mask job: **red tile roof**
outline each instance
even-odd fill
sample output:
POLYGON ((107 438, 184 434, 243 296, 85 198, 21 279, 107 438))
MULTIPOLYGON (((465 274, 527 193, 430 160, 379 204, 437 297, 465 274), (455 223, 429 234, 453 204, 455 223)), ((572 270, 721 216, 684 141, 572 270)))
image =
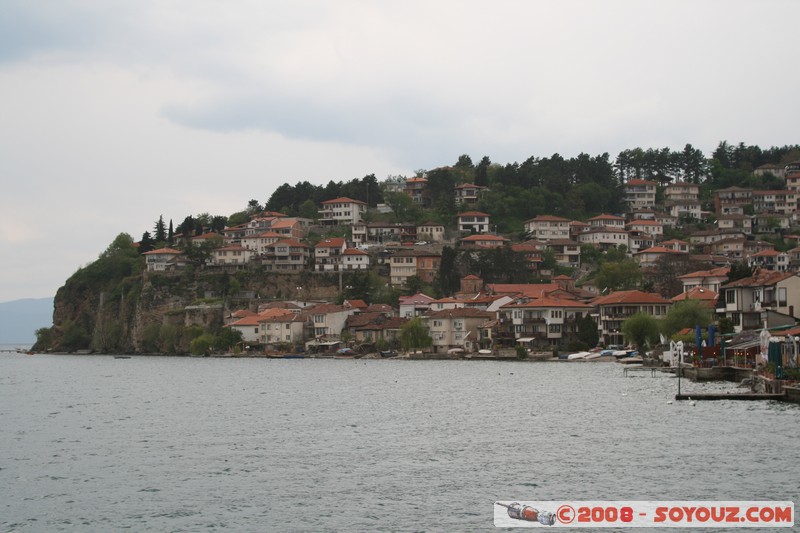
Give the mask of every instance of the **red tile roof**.
POLYGON ((315 248, 340 248, 345 245, 345 239, 341 237, 333 237, 331 238, 327 238, 321 241, 315 245, 315 248))
POLYGON ((471 235, 467 237, 461 239, 461 241, 471 242, 482 241, 499 241, 506 242, 510 240, 500 236, 488 234, 477 234, 475 235, 471 235))
POLYGON ((147 255, 166 254, 178 255, 182 253, 181 251, 170 248, 162 248, 160 249, 154 250, 147 252, 143 253, 143 255, 147 255))
POLYGON ((488 217, 492 215, 476 211, 467 211, 469 212, 460 213, 457 215, 458 217, 469 216, 479 216, 488 217))
POLYGON ((686 292, 677 295, 669 300, 672 302, 678 302, 689 299, 690 300, 697 300, 710 301, 715 303, 718 297, 718 293, 702 287, 694 287, 686 292))
POLYGON ((552 215, 539 215, 534 218, 526 221, 526 223, 531 222, 570 222, 569 219, 552 215))
POLYGON ((343 203, 354 203, 359 204, 366 205, 366 203, 362 201, 353 199, 346 197, 340 197, 335 199, 323 201, 322 204, 343 203))
POLYGON ((616 291, 609 294, 595 298, 592 302, 595 305, 635 304, 662 304, 669 303, 669 301, 654 293, 649 293, 637 290, 628 290, 626 291, 616 291))

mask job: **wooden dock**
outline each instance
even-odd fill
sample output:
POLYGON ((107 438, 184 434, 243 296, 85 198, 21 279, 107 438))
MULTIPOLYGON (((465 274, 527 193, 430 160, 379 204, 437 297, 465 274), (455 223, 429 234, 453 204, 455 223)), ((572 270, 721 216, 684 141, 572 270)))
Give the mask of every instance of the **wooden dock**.
POLYGON ((675 368, 667 367, 624 366, 623 371, 623 375, 627 378, 630 374, 645 373, 650 373, 651 377, 655 377, 659 373, 675 373, 675 368))
POLYGON ((785 399, 785 394, 755 393, 751 393, 705 393, 677 394, 675 397, 676 400, 781 400, 785 399))

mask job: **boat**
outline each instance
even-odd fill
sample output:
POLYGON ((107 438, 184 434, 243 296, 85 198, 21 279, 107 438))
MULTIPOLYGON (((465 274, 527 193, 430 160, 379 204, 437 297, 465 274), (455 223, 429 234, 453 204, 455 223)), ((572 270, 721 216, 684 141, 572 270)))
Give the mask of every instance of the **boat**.
POLYGON ((594 360, 602 357, 602 354, 599 352, 591 352, 591 353, 583 358, 586 360, 594 360))
POLYGON ((585 359, 587 356, 592 355, 592 352, 582 351, 583 352, 578 352, 571 354, 567 355, 567 360, 574 360, 585 359))

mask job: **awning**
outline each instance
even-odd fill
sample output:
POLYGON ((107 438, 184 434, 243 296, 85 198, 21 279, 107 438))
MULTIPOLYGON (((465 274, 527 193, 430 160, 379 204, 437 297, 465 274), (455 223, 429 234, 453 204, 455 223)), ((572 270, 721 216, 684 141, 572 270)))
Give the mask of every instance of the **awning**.
POLYGON ((526 343, 529 342, 536 340, 535 338, 519 338, 515 340, 517 341, 516 342, 526 343))

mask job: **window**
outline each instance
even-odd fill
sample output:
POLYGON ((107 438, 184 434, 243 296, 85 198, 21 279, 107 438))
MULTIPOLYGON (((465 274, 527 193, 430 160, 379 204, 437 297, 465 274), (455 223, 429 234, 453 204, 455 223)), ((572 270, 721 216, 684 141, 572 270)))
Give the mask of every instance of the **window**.
POLYGON ((735 290, 727 290, 725 295, 726 299, 726 304, 735 304, 736 302, 736 294, 735 290))

